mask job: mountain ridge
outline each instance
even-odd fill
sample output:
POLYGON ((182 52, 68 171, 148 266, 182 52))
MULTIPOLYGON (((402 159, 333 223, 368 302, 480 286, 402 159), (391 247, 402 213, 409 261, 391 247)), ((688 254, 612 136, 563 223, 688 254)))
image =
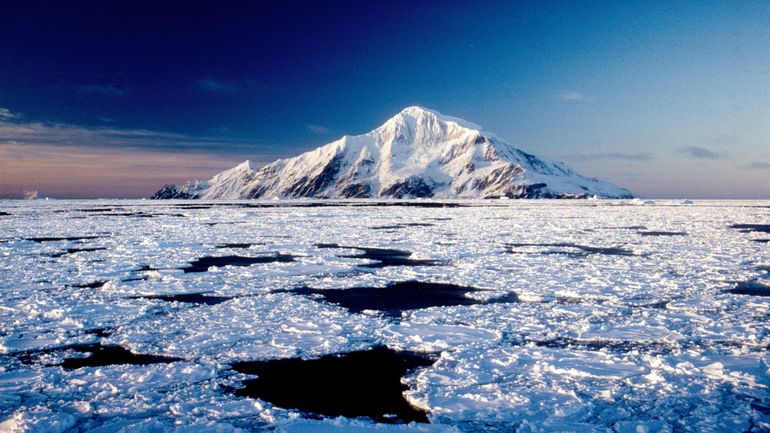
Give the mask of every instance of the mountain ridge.
POLYGON ((312 197, 317 198, 413 198, 424 197, 447 198, 585 198, 593 196, 608 198, 632 198, 633 194, 608 182, 583 176, 563 163, 538 157, 506 142, 475 124, 418 106, 409 106, 389 119, 382 125, 367 133, 353 136, 347 135, 330 143, 291 158, 279 159, 258 169, 248 160, 205 181, 191 181, 181 186, 167 185, 153 195, 153 199, 227 199, 312 197))

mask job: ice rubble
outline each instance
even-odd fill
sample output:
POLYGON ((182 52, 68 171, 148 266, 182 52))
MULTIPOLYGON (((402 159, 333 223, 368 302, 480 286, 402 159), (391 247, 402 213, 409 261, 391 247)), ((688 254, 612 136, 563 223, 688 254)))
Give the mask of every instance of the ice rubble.
POLYGON ((249 207, 236 202, 191 207, 179 202, 0 202, 11 215, 0 220, 0 430, 7 431, 339 431, 481 431, 491 428, 522 431, 762 431, 769 428, 770 298, 728 292, 742 282, 769 283, 767 244, 752 242, 764 233, 741 230, 730 225, 768 223, 767 202, 656 202, 655 206, 633 206, 624 201, 546 202, 520 201, 466 201, 455 207, 357 206, 293 206, 249 207), (409 402, 429 410, 432 424, 380 425, 364 420, 321 418, 229 393, 249 377, 231 370, 232 362, 295 357, 316 358, 328 354, 364 350, 377 345, 436 354, 435 364, 406 374, 409 402), (291 293, 294 288, 332 289, 385 286, 410 279, 486 289, 495 294, 515 293, 520 302, 445 306, 405 311, 393 317, 374 311, 353 312, 322 299, 291 293), (79 355, 72 345, 119 345, 138 353, 185 359, 165 364, 100 366, 68 370, 56 365, 79 355), (184 273, 185 266, 204 256, 291 254, 295 261, 209 268, 207 272, 184 273), (543 254, 543 247, 527 247, 515 254, 508 245, 556 243, 628 250, 633 254, 543 254), (356 247, 411 251, 415 266, 375 266, 356 247), (164 297, 189 293, 232 298, 212 305, 176 302, 164 297), (685 236, 643 236, 641 231, 686 232, 685 236), (29 238, 95 236, 94 238, 35 241, 29 238), (254 243, 250 249, 216 248, 237 243, 254 243), (318 244, 338 244, 343 248, 320 248, 318 244), (398 226, 390 230, 371 230, 382 225, 398 226), (55 256, 73 247, 83 250, 55 256))

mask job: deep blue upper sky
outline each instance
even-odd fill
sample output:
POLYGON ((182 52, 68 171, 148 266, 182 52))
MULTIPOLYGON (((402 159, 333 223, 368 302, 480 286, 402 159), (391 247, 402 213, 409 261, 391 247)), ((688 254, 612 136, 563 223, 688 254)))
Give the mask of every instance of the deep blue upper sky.
MULTIPOLYGON (((33 138, 0 131, 0 145, 86 146, 104 154, 117 147, 183 153, 207 151, 217 158, 267 160, 313 148, 345 134, 362 133, 374 128, 406 105, 422 105, 471 121, 534 153, 568 162, 586 174, 605 177, 642 194, 657 196, 770 197, 770 2, 615 2, 405 1, 221 2, 1 1, 0 6, 0 107, 0 121, 19 127, 32 123, 46 129, 33 138), (147 131, 148 139, 137 138, 137 131, 147 131), (129 134, 130 140, 113 139, 129 134)), ((213 163, 209 175, 221 167, 213 163)))

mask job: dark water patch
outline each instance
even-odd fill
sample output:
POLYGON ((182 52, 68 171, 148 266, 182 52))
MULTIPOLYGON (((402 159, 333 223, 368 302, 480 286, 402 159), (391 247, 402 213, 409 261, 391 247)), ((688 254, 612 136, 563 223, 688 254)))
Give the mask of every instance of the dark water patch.
POLYGON ((92 216, 118 217, 151 217, 155 215, 151 214, 148 214, 140 212, 106 212, 104 213, 93 213, 92 216))
POLYGON ((770 243, 770 239, 752 239, 753 242, 760 243, 770 243))
POLYGON ((334 243, 316 243, 315 246, 320 249, 341 249, 346 248, 334 243))
POLYGON ((79 353, 90 354, 86 357, 66 358, 60 366, 66 369, 76 369, 86 367, 95 367, 130 364, 131 365, 144 365, 160 363, 169 363, 183 360, 182 358, 142 354, 136 354, 120 346, 114 345, 103 346, 99 344, 92 344, 88 345, 79 345, 71 348, 79 353))
POLYGON ((768 297, 770 296, 770 286, 762 283, 758 281, 748 281, 746 282, 740 282, 735 285, 735 287, 726 291, 728 293, 743 295, 755 296, 768 297))
POLYGON ((640 305, 643 307, 657 309, 664 309, 662 310, 668 309, 668 303, 671 301, 667 300, 663 300, 665 301, 660 301, 655 303, 643 305, 640 305))
POLYGON ((366 310, 376 310, 392 317, 400 317, 402 312, 440 306, 465 306, 469 305, 519 302, 518 297, 513 293, 508 294, 486 301, 469 298, 465 294, 475 292, 484 292, 485 290, 470 287, 451 284, 422 282, 412 280, 400 282, 390 283, 385 288, 373 287, 358 287, 347 289, 316 289, 305 287, 287 291, 308 296, 321 296, 328 302, 339 305, 355 313, 360 313, 366 310))
POLYGON ((344 258, 365 259, 374 261, 374 262, 361 265, 358 267, 371 268, 382 268, 392 266, 435 266, 441 263, 433 260, 417 259, 411 259, 412 252, 402 250, 381 248, 359 247, 350 247, 362 251, 362 253, 351 255, 347 255, 339 256, 344 258))
MULTIPOLYGON (((73 351, 90 355, 86 357, 65 358, 61 364, 47 365, 48 366, 61 366, 66 369, 73 369, 90 366, 104 366, 125 364, 144 365, 158 363, 167 363, 184 360, 181 358, 152 355, 136 354, 120 346, 114 345, 102 345, 98 343, 88 344, 69 344, 60 346, 9 353, 8 356, 14 357, 23 364, 39 364, 50 355, 63 354, 73 351)), ((95 328, 84 332, 102 338, 107 337, 112 334, 113 330, 109 328, 95 328)))
POLYGON ((212 266, 220 267, 227 266, 236 266, 243 267, 255 264, 268 263, 283 263, 296 261, 294 255, 276 253, 278 254, 267 256, 253 257, 232 255, 222 256, 208 256, 202 257, 191 262, 189 267, 181 268, 185 273, 193 273, 206 272, 212 266))
POLYGON ((622 353, 626 353, 634 351, 655 354, 662 354, 669 353, 676 347, 676 343, 656 342, 637 342, 617 340, 587 340, 567 338, 560 337, 551 340, 541 341, 530 341, 537 346, 558 349, 580 349, 594 351, 608 351, 622 353))
POLYGON ((213 205, 192 205, 178 204, 174 206, 180 208, 185 209, 189 209, 193 210, 198 209, 204 210, 206 209, 210 209, 214 207, 213 205))
POLYGON ((203 224, 205 224, 212 227, 220 225, 231 225, 242 224, 246 222, 244 221, 234 221, 230 222, 207 222, 203 224))
POLYGON ((550 255, 551 254, 558 254, 576 257, 583 257, 594 254, 621 256, 634 256, 634 251, 619 247, 601 247, 581 245, 572 243, 506 243, 509 253, 527 253, 529 252, 513 250, 516 248, 529 247, 550 248, 545 250, 536 252, 538 254, 550 255))
POLYGON ((684 349, 689 350, 693 350, 697 349, 700 352, 709 351, 726 352, 724 351, 732 352, 736 349, 748 350, 760 350, 765 351, 770 349, 770 345, 764 344, 760 344, 739 340, 722 340, 700 339, 695 340, 681 341, 677 343, 684 349))
POLYGON ((633 341, 601 339, 578 339, 559 337, 554 339, 542 341, 538 340, 520 339, 512 341, 513 345, 533 344, 539 347, 544 347, 556 349, 561 349, 597 351, 607 351, 621 354, 635 352, 658 355, 667 354, 678 351, 696 350, 701 353, 709 351, 719 352, 730 351, 737 349, 767 350, 767 345, 759 344, 754 344, 736 340, 713 340, 703 339, 668 341, 633 341))
POLYGON ((93 247, 91 248, 69 248, 61 252, 54 253, 48 254, 49 257, 56 258, 71 254, 82 252, 88 252, 105 250, 108 248, 100 247, 93 247))
POLYGON ((429 208, 451 208, 468 207, 468 205, 457 203, 448 203, 432 202, 429 201, 425 202, 407 202, 403 203, 395 202, 390 202, 379 204, 381 206, 399 206, 406 207, 429 208))
MULTIPOLYGON (((73 210, 79 212, 92 213, 107 213, 111 212, 120 211, 124 209, 123 207, 95 207, 93 208, 85 208, 75 209, 73 210)), ((67 211, 63 211, 61 212, 65 212, 67 211)))
POLYGON ((769 406, 754 402, 752 402, 750 406, 751 406, 751 408, 757 411, 766 416, 770 415, 770 406, 769 406))
POLYGON ((69 285, 69 287, 78 288, 85 288, 92 289, 101 288, 108 282, 106 281, 94 281, 92 282, 86 283, 82 283, 69 285))
POLYGON ((0 211, 0 216, 11 216, 12 214, 8 212, 2 211, 0 211))
MULTIPOLYGON (((109 207, 98 207, 77 209, 78 211, 94 213, 101 213, 122 212, 131 212, 135 211, 136 207, 122 206, 111 206, 109 207)), ((142 208, 149 208, 143 205, 142 208)))
POLYGON ((745 233, 753 232, 770 233, 770 224, 733 224, 728 227, 735 229, 738 229, 740 232, 745 233))
POLYGON ((260 242, 258 243, 227 243, 216 245, 215 248, 220 249, 225 249, 229 248, 238 249, 247 249, 253 246, 264 245, 266 244, 261 242, 260 242))
POLYGON ((162 295, 157 295, 135 296, 128 299, 138 299, 161 300, 167 302, 189 303, 203 305, 216 305, 230 300, 234 298, 233 296, 213 296, 202 293, 182 293, 184 294, 162 295))
POLYGON ((257 375, 257 378, 245 380, 242 388, 236 390, 235 394, 242 397, 259 398, 280 407, 331 417, 343 416, 350 418, 367 417, 379 422, 391 423, 428 422, 427 413, 410 405, 402 394, 409 388, 400 381, 406 373, 417 368, 431 366, 435 361, 424 355, 396 351, 383 347, 376 347, 371 350, 324 356, 317 359, 307 360, 296 358, 262 361, 239 362, 232 365, 233 369, 244 374, 257 375))
POLYGON ((424 227, 435 226, 435 224, 429 223, 398 223, 396 224, 371 227, 370 229, 375 230, 386 230, 399 229, 411 227, 424 227))
POLYGON ((687 234, 686 232, 666 231, 641 231, 637 233, 642 236, 686 236, 687 234))
POLYGON ((107 213, 94 213, 93 216, 116 217, 125 217, 144 218, 167 217, 186 217, 186 215, 177 213, 157 213, 135 212, 111 212, 107 213))
POLYGON ((412 252, 403 250, 380 248, 350 246, 340 246, 336 244, 322 244, 316 244, 316 248, 327 249, 353 249, 362 251, 361 253, 353 255, 346 255, 338 256, 344 258, 365 259, 374 261, 373 263, 369 263, 357 266, 364 268, 382 268, 392 266, 434 266, 441 265, 442 262, 432 260, 418 259, 411 259, 412 252))
POLYGON ((139 213, 132 215, 128 215, 126 216, 139 217, 144 217, 149 218, 162 217, 185 218, 186 218, 186 215, 177 213, 170 213, 172 214, 164 213, 155 213, 151 214, 145 213, 139 213))
POLYGON ((555 303, 567 305, 589 304, 598 305, 604 304, 607 300, 602 299, 582 298, 570 296, 558 296, 553 299, 555 303))
POLYGON ((370 227, 371 230, 395 230, 403 228, 405 228, 405 226, 397 225, 386 225, 384 226, 380 226, 370 227))
POLYGON ((38 243, 50 242, 65 241, 78 241, 96 239, 100 238, 100 236, 73 236, 69 237, 36 237, 24 238, 21 240, 26 240, 38 243))

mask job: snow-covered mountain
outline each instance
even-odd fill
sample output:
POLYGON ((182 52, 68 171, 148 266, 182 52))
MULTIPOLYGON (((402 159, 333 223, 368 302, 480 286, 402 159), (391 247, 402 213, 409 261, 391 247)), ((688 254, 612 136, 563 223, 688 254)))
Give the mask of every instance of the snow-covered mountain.
POLYGON ((594 196, 609 198, 632 198, 632 194, 627 190, 601 180, 582 176, 563 163, 540 158, 504 141, 474 124, 421 107, 413 106, 405 109, 371 132, 355 136, 345 136, 336 141, 292 158, 278 160, 259 169, 248 161, 218 174, 208 181, 192 181, 180 186, 167 184, 151 198, 158 199, 185 198, 230 199, 289 197, 343 198, 389 197, 394 198, 432 197, 439 198, 576 198, 594 196))

